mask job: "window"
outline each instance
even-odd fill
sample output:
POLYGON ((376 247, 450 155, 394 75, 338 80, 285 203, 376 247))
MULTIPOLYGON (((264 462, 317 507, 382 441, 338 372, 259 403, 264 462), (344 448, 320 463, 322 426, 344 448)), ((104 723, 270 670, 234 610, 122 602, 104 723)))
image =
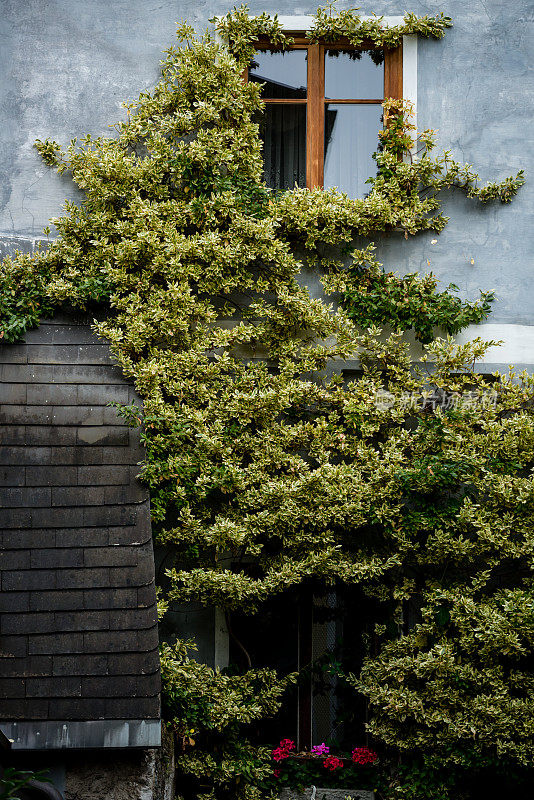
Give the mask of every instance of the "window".
POLYGON ((349 685, 335 674, 339 669, 346 672, 358 672, 366 655, 376 642, 374 624, 389 621, 377 602, 366 597, 358 587, 342 586, 324 588, 307 584, 269 599, 257 616, 244 615, 236 611, 230 615, 230 669, 238 671, 249 667, 275 669, 281 674, 300 672, 297 683, 289 687, 282 706, 274 718, 263 721, 256 733, 258 740, 265 744, 287 737, 296 740, 298 750, 308 749, 315 743, 325 742, 347 750, 356 742, 365 739, 366 703, 363 698, 357 699, 349 685), (335 664, 333 672, 328 668, 335 664))
POLYGON ((385 97, 402 98, 402 47, 389 51, 368 45, 356 50, 345 42, 310 44, 305 36, 289 32, 295 43, 288 51, 273 50, 268 41, 258 41, 256 52, 248 73, 248 80, 264 83, 262 96, 267 105, 261 124, 267 185, 276 190, 284 190, 297 185, 311 188, 336 186, 352 197, 363 197, 370 188, 364 183, 377 169, 371 155, 378 147, 378 132, 382 126, 382 103, 385 97))

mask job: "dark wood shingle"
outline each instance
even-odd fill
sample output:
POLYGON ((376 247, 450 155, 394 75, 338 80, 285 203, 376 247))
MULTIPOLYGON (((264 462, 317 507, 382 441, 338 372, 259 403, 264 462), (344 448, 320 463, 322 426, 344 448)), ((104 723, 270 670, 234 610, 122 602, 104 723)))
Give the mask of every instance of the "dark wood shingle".
POLYGON ((26 335, 24 343, 0 346, 0 676, 0 721, 158 720, 159 716, 159 669, 153 559, 148 494, 135 477, 142 454, 138 431, 128 428, 109 402, 132 403, 136 396, 111 361, 109 348, 96 338, 86 321, 64 318, 48 322, 26 335))

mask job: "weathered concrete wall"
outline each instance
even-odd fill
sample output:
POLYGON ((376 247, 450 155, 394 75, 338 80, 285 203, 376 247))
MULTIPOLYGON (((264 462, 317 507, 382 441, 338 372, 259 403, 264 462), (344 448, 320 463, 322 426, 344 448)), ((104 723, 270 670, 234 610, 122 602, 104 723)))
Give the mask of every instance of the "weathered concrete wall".
MULTIPOLYGON (((51 216, 59 214, 64 198, 77 198, 67 177, 59 177, 42 164, 32 145, 35 139, 51 136, 64 143, 84 133, 107 133, 107 125, 122 117, 120 103, 155 84, 162 50, 173 42, 175 22, 185 17, 202 29, 211 15, 225 13, 232 4, 221 0, 159 0, 153 3, 137 0, 2 0, 0 19, 0 105, 3 123, 0 132, 0 235, 37 237, 51 216)), ((441 42, 419 40, 418 74, 419 124, 438 129, 441 145, 451 148, 454 156, 476 166, 484 179, 501 178, 523 167, 528 178, 534 174, 534 153, 532 124, 534 44, 532 0, 449 0, 445 4, 440 0, 366 0, 361 13, 398 14, 408 9, 422 14, 444 11, 453 17, 454 26, 441 42)), ((534 183, 531 179, 511 206, 482 206, 456 193, 445 205, 452 222, 434 246, 428 234, 407 242, 392 235, 379 249, 379 256, 389 267, 407 271, 433 269, 443 280, 456 282, 466 296, 473 297, 480 287, 498 292, 492 323, 534 324, 533 233, 528 211, 532 208, 534 183)), ((312 13, 316 4, 295 5, 287 0, 273 4, 251 0, 251 12, 269 11, 284 14, 312 13)), ((339 0, 340 9, 352 4, 339 0)))
POLYGON ((64 795, 65 800, 171 800, 175 797, 174 786, 174 754, 172 736, 162 731, 162 749, 139 750, 129 753, 117 751, 111 754, 96 754, 92 757, 82 756, 71 756, 66 763, 64 795))

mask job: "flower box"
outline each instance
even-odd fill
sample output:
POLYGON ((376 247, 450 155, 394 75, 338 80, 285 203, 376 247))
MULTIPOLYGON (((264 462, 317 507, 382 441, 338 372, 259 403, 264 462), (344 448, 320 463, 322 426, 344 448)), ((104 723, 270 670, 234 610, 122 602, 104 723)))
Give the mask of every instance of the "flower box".
POLYGON ((315 787, 309 787, 301 793, 287 788, 284 788, 280 794, 280 800, 344 800, 349 797, 352 800, 374 800, 375 796, 373 791, 347 788, 345 789, 339 789, 315 787))
POLYGON ((366 746, 354 747, 350 757, 342 753, 335 755, 330 752, 330 747, 324 743, 314 745, 311 750, 298 752, 294 740, 282 738, 278 746, 272 752, 274 763, 273 776, 282 788, 278 789, 280 800, 374 800, 375 794, 371 789, 347 788, 329 788, 320 786, 322 782, 340 785, 364 783, 368 786, 375 785, 372 775, 374 765, 378 759, 378 754, 366 746), (309 785, 302 792, 288 787, 309 785))

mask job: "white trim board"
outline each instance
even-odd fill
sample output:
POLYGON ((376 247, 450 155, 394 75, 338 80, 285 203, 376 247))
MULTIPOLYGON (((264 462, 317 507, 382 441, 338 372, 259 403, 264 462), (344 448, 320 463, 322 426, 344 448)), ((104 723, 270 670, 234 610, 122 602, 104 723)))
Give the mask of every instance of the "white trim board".
POLYGON ((485 323, 470 326, 455 336, 455 341, 460 344, 464 344, 477 337, 486 340, 504 341, 501 346, 490 347, 479 363, 484 363, 513 365, 534 364, 534 326, 530 325, 495 323, 485 323))
POLYGON ((161 720, 113 720, 97 719, 82 721, 73 720, 59 721, 54 720, 32 721, 0 721, 0 729, 10 741, 12 750, 71 750, 111 748, 149 748, 161 746, 161 720))
MULTIPOLYGON (((283 30, 304 31, 308 30, 312 27, 314 18, 312 15, 290 16, 278 15, 278 20, 283 30)), ((393 16, 383 16, 382 19, 388 26, 399 25, 405 21, 403 15, 395 15, 393 16)), ((360 19, 365 21, 377 18, 372 15, 360 15, 360 19)))
POLYGON ((403 99, 410 102, 413 107, 413 114, 412 121, 415 126, 414 136, 417 136, 417 89, 418 55, 417 50, 418 42, 417 35, 403 36, 403 99))

